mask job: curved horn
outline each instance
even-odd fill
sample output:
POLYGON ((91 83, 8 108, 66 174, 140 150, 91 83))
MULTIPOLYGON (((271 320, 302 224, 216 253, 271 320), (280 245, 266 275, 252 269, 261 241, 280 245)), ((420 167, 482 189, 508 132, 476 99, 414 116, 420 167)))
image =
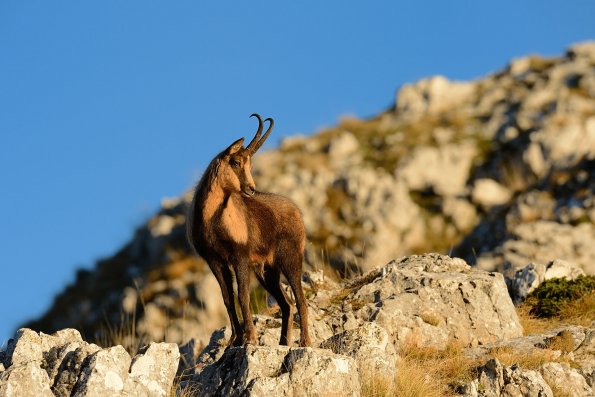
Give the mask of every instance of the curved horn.
POLYGON ((257 117, 259 122, 259 126, 257 131, 254 137, 247 147, 246 149, 252 153, 256 151, 254 147, 257 143, 259 139, 262 132, 263 126, 263 122, 262 118, 259 114, 255 113, 254 113, 249 117, 257 117))
POLYGON ((253 148, 252 153, 254 153, 261 147, 264 142, 268 137, 274 126, 274 121, 272 118, 268 118, 263 121, 267 122, 267 120, 270 124, 264 135, 255 145, 254 150, 253 148))

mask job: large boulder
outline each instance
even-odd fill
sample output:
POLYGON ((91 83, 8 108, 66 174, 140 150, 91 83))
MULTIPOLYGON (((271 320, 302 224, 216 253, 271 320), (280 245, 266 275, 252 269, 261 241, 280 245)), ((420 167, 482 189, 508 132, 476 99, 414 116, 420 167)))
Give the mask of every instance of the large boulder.
POLYGON ((408 256, 386 265, 346 284, 341 296, 336 296, 336 306, 324 310, 332 312, 331 316, 320 313, 321 321, 326 321, 337 331, 353 329, 372 321, 387 331, 390 339, 398 348, 404 342, 412 338, 421 344, 440 348, 446 346, 448 341, 455 340, 464 345, 472 346, 522 336, 522 329, 502 275, 473 269, 461 259, 435 254, 408 256))

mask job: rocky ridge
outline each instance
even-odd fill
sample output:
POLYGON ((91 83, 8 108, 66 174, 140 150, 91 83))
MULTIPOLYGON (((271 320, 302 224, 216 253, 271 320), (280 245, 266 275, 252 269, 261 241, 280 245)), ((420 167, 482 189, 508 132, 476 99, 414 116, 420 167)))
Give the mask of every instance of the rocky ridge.
MULTIPOLYGON (((287 138, 278 148, 255 156, 253 174, 259 190, 279 192, 293 198, 303 211, 308 234, 307 261, 311 270, 333 267, 345 278, 375 269, 395 257, 433 251, 452 254, 483 270, 501 272, 511 281, 518 270, 532 263, 536 269, 556 259, 567 261, 589 275, 595 271, 595 42, 572 45, 563 56, 552 58, 530 56, 514 60, 505 69, 473 82, 453 82, 438 76, 401 87, 393 107, 365 121, 346 117, 335 126, 308 137, 287 138)), ((136 231, 132 240, 114 255, 97 263, 94 269, 78 271, 76 280, 61 293, 45 316, 26 325, 47 334, 70 326, 79 329, 86 338, 98 341, 112 338, 132 352, 147 341, 184 343, 194 338, 196 349, 207 344, 213 330, 225 325, 226 317, 216 282, 203 262, 192 255, 185 241, 184 225, 189 193, 177 198, 164 200, 158 213, 136 231), (125 331, 135 329, 135 338, 125 331)), ((361 293, 362 302, 371 303, 375 297, 361 293)), ((443 333, 438 340, 448 337, 453 330, 443 333)))
MULTIPOLYGON (((444 392, 465 396, 554 396, 554 391, 566 390, 574 396, 593 396, 595 384, 595 329, 581 326, 562 326, 542 334, 524 335, 503 275, 472 268, 461 259, 435 254, 425 254, 400 258, 356 278, 339 283, 329 280, 321 273, 307 273, 304 278, 308 297, 313 347, 303 348, 277 345, 281 326, 279 310, 254 317, 258 335, 258 345, 225 349, 230 332, 226 327, 214 332, 205 348, 199 349, 192 343, 179 346, 169 343, 151 343, 141 348, 132 358, 121 345, 104 348, 83 341, 78 331, 71 329, 61 330, 51 336, 21 328, 4 353, 0 351, 0 396, 163 396, 172 394, 206 396, 366 396, 366 385, 382 385, 390 389, 397 381, 400 371, 408 370, 405 359, 411 346, 442 351, 455 344, 462 349, 460 366, 469 361, 471 378, 466 380, 453 379, 444 392), (512 352, 517 361, 511 365, 500 362, 498 352, 512 352), (526 367, 524 357, 540 357, 538 366, 526 367)), ((293 346, 299 338, 299 330, 295 330, 293 346)))
POLYGON ((10 341, 7 351, 3 352, 2 363, 0 370, 0 396, 28 397, 83 396, 92 397, 121 395, 126 396, 166 396, 170 394, 180 355, 177 345, 169 343, 152 343, 146 346, 132 358, 121 345, 102 349, 98 346, 83 341, 79 332, 73 329, 60 330, 52 335, 38 333, 26 328, 18 331, 16 337, 10 341))

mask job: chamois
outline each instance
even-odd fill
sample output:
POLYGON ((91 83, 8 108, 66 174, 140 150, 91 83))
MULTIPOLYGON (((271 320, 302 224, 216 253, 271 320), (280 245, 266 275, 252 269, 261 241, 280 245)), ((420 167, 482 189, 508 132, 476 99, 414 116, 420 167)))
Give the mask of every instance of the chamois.
POLYGON ((292 343, 293 308, 280 285, 281 273, 285 276, 294 294, 300 319, 301 332, 299 346, 311 346, 308 330, 307 303, 303 293, 301 281, 305 242, 305 229, 300 209, 289 199, 280 195, 256 191, 251 172, 251 158, 266 140, 274 126, 273 118, 267 118, 264 122, 259 114, 251 114, 259 120, 258 130, 248 146, 243 148, 244 138, 238 139, 213 159, 196 187, 187 220, 187 230, 188 240, 195 250, 208 264, 220 286, 224 303, 230 319, 232 334, 227 346, 238 346, 256 343, 256 333, 249 306, 249 290, 251 274, 255 273, 259 282, 277 301, 282 313, 282 328, 279 344, 288 345, 292 343), (238 300, 243 319, 243 328, 239 321, 234 299, 233 276, 234 272, 237 283, 238 300), (266 122, 270 123, 265 133, 261 138, 263 127, 266 122))

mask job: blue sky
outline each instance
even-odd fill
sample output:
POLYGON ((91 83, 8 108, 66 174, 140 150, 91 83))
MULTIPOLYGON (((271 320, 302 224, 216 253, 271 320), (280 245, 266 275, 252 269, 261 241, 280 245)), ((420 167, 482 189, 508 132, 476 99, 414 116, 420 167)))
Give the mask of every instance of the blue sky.
POLYGON ((254 131, 253 111, 276 118, 276 127, 266 147, 274 147, 283 136, 313 132, 326 125, 333 125, 341 115, 371 116, 391 105, 398 86, 434 74, 465 80, 481 77, 504 66, 510 59, 532 53, 559 55, 573 42, 595 39, 595 2, 589 1, 437 1, 415 2, 285 1, 219 2, 189 1, 18 1, 0 0, 0 265, 3 302, 0 306, 0 345, 20 323, 43 312, 66 283, 72 281, 76 267, 91 267, 96 259, 113 254, 158 207, 162 197, 179 195, 193 184, 213 155, 236 139, 254 131))

